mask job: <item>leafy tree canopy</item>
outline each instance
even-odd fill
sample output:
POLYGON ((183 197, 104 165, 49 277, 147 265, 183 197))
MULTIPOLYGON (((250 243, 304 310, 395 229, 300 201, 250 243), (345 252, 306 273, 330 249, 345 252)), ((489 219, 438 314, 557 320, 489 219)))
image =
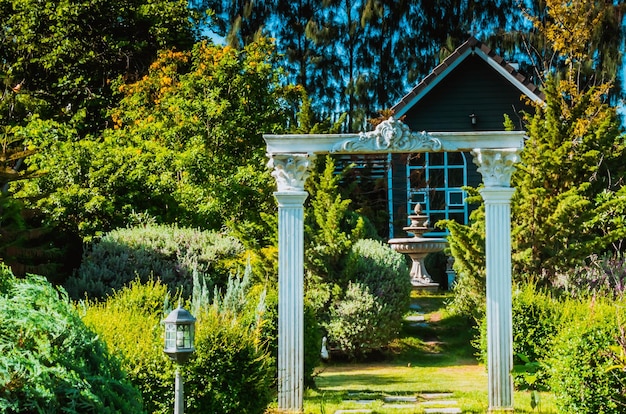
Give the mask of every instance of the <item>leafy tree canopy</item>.
POLYGON ((50 194, 38 200, 38 206, 46 212, 52 223, 87 238, 113 228, 127 225, 135 212, 148 215, 160 223, 172 223, 209 229, 220 229, 225 225, 246 235, 243 239, 255 241, 270 236, 259 215, 273 209, 271 197, 272 181, 265 167, 266 160, 261 132, 279 132, 287 126, 294 100, 300 100, 299 88, 279 86, 279 71, 273 68, 277 57, 269 40, 262 40, 240 50, 200 41, 189 52, 168 50, 161 53, 144 77, 133 83, 120 83, 116 85, 124 96, 119 106, 110 111, 114 125, 95 138, 76 140, 76 132, 65 125, 42 122, 28 134, 29 142, 42 149, 33 159, 32 166, 48 171, 46 175, 24 184, 19 195, 50 194))
POLYGON ((107 109, 112 102, 111 82, 120 75, 128 79, 135 79, 144 73, 154 58, 158 49, 173 46, 189 48, 193 41, 192 21, 186 1, 118 0, 108 1, 98 0, 80 1, 72 0, 50 1, 18 0, 0 0, 0 77, 5 88, 10 87, 14 92, 24 94, 37 103, 36 108, 14 113, 13 117, 3 118, 9 114, 3 112, 1 121, 2 125, 21 123, 29 118, 24 115, 37 113, 46 118, 68 121, 82 130, 91 131, 102 128, 105 124, 107 109))

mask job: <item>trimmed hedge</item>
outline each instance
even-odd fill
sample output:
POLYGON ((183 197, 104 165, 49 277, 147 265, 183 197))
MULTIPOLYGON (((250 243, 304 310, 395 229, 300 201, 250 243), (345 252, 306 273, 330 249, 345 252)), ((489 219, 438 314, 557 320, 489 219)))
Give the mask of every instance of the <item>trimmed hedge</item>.
POLYGON ((565 413, 612 414, 624 413, 626 406, 626 372, 622 369, 612 369, 616 363, 614 349, 619 348, 619 321, 624 321, 624 307, 595 299, 589 302, 580 304, 576 310, 567 315, 561 332, 556 336, 549 361, 551 377, 550 384, 560 411, 565 413))
MULTIPOLYGON (((533 284, 526 284, 515 288, 512 297, 513 361, 514 365, 513 376, 516 389, 544 390, 548 388, 547 382, 548 378, 546 359, 551 356, 552 342, 560 329, 562 308, 567 305, 558 301, 550 294, 544 290, 538 288, 533 284)), ((480 359, 485 363, 487 359, 486 316, 484 314, 479 323, 480 338, 475 342, 480 352, 480 359)))

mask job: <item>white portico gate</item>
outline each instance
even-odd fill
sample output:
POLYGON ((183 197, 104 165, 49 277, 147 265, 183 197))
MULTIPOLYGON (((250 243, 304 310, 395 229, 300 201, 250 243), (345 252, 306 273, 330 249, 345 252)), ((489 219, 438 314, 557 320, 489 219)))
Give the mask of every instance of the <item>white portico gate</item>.
POLYGON ((279 272, 278 385, 278 407, 281 412, 301 412, 303 407, 303 265, 304 247, 303 204, 308 194, 303 188, 317 154, 339 153, 350 154, 435 152, 440 151, 471 151, 483 179, 484 187, 480 192, 485 203, 486 225, 486 260, 489 411, 494 412, 513 411, 512 346, 510 200, 514 190, 510 186, 510 178, 523 146, 524 133, 516 131, 462 132, 413 132, 403 123, 392 118, 381 123, 374 131, 354 134, 263 135, 267 145, 268 164, 277 183, 277 190, 274 194, 278 204, 279 272))

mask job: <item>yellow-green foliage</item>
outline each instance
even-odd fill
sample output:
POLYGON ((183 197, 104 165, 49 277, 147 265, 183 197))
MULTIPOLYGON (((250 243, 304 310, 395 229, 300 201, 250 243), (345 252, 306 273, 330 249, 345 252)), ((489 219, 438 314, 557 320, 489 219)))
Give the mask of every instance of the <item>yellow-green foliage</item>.
POLYGON ((158 412, 159 400, 173 399, 173 371, 171 363, 162 351, 163 345, 161 321, 164 317, 164 300, 167 296, 167 287, 158 281, 152 281, 142 285, 136 281, 101 303, 86 303, 83 321, 95 330, 108 345, 110 352, 117 354, 122 360, 131 382, 139 388, 145 398, 145 405, 149 412, 158 412))
MULTIPOLYGON (((264 294, 257 289, 250 289, 248 271, 244 276, 231 278, 223 295, 217 294, 211 304, 208 300, 205 287, 196 286, 192 303, 182 304, 197 316, 195 345, 196 351, 189 362, 182 368, 185 381, 187 413, 262 413, 271 399, 271 385, 274 379, 273 359, 266 350, 266 342, 262 334, 264 323, 264 294)), ((163 352, 163 328, 161 323, 169 309, 167 287, 159 281, 153 281, 143 284, 137 281, 118 291, 103 303, 86 303, 83 319, 104 339, 112 353, 119 355, 131 381, 142 393, 146 410, 151 413, 169 413, 173 400, 174 368, 163 352)))
POLYGON ((597 413, 614 414, 623 413, 626 402, 624 391, 626 384, 626 372, 621 368, 613 369, 619 361, 616 354, 623 352, 623 327, 619 327, 625 319, 624 303, 610 301, 600 297, 596 297, 590 300, 585 299, 575 302, 571 300, 565 308, 562 329, 554 339, 551 356, 548 361, 551 376, 550 381, 551 388, 555 396, 558 408, 564 413, 597 413))

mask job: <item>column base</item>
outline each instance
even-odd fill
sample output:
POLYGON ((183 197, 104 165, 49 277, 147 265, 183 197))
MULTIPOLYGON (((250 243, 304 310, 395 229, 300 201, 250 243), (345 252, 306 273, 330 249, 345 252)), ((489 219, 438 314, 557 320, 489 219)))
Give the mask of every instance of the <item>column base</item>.
POLYGON ((490 414, 499 414, 510 413, 514 413, 514 408, 510 407, 508 408, 489 408, 487 412, 490 414))

